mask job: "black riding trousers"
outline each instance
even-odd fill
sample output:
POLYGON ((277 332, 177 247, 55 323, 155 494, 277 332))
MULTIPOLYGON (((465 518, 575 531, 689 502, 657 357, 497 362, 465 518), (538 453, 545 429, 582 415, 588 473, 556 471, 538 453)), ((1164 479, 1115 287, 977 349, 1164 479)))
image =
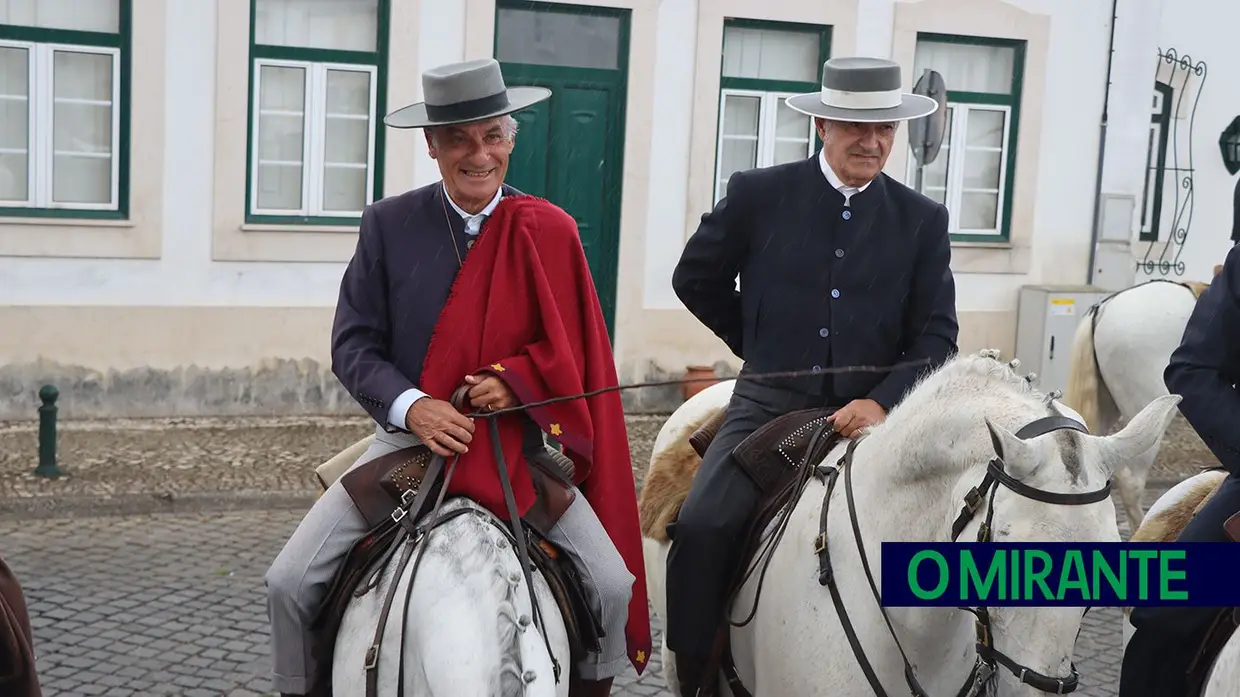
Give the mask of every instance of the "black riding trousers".
POLYGON ((754 431, 785 411, 760 404, 744 396, 734 394, 727 408, 725 420, 707 450, 677 520, 667 528, 672 541, 667 563, 667 616, 666 638, 669 648, 679 653, 704 656, 710 651, 724 608, 729 581, 739 562, 740 540, 746 525, 760 498, 760 492, 753 480, 731 458, 731 451, 754 431))
MULTIPOLYGON (((1135 630, 1124 654, 1118 697, 1184 697, 1187 688, 1186 679, 1188 669, 1210 625, 1220 608, 1198 607, 1134 607, 1129 618, 1135 630)), ((1224 481, 1215 495, 1184 529, 1177 540, 1187 542, 1229 542, 1223 527, 1224 522, 1240 509, 1240 478, 1231 473, 1224 481)))

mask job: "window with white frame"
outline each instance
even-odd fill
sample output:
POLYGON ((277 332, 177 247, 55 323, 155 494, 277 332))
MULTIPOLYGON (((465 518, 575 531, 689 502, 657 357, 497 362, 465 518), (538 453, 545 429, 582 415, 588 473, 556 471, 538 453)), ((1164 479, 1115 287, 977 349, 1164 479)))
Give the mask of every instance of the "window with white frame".
POLYGON ((828 50, 826 28, 782 25, 730 19, 724 29, 716 167, 715 201, 724 197, 730 176, 738 171, 781 164, 803 159, 814 154, 817 141, 812 118, 788 107, 784 100, 795 93, 818 91, 821 65, 828 50))
MULTIPOLYGON (((1022 41, 936 36, 921 34, 917 43, 913 75, 918 76, 931 69, 942 75, 947 91, 947 123, 942 143, 936 158, 921 170, 920 191, 946 206, 950 213, 949 232, 956 236, 999 241, 1007 239, 1020 97, 1019 76, 1024 53, 1022 41)), ((907 182, 918 187, 918 163, 910 156, 907 182)))
POLYGON ((379 90, 382 63, 380 33, 383 24, 380 0, 254 0, 248 219, 260 221, 285 219, 291 222, 332 222, 336 219, 356 219, 375 197, 377 184, 379 90))
POLYGON ((122 29, 122 16, 128 16, 128 0, 0 0, 0 215, 124 216, 125 212, 122 133, 126 107, 121 102, 122 56, 127 47, 127 30, 122 29))

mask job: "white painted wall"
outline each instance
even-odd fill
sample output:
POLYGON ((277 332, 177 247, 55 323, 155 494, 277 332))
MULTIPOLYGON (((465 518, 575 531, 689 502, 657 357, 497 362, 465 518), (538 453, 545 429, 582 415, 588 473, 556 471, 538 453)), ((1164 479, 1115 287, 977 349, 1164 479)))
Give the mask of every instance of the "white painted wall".
MULTIPOLYGON (((465 60, 466 20, 466 0, 423 0, 420 9, 418 36, 419 48, 419 65, 427 67, 446 64, 465 60)), ((434 160, 430 158, 424 145, 419 141, 416 151, 414 189, 441 179, 438 167, 434 160)), ((404 72, 408 80, 416 84, 416 99, 422 99, 421 78, 415 71, 391 65, 388 70, 404 72)), ((425 139, 419 130, 408 134, 417 137, 420 141, 425 139)), ((404 105, 389 105, 389 109, 393 110, 404 105)))
POLYGON ((650 183, 647 215, 643 294, 643 310, 684 310, 672 288, 671 277, 684 243, 691 231, 686 231, 690 153, 694 90, 698 0, 662 0, 658 9, 655 53, 658 79, 654 87, 654 112, 659 116, 650 123, 650 183))
MULTIPOLYGON (((1080 284, 1086 280, 1099 146, 1099 125, 1103 102, 1110 23, 1110 2, 1101 1, 1085 3, 1069 0, 1029 0, 1019 5, 1052 15, 1052 24, 1046 76, 1046 96, 1042 112, 1043 126, 1035 214, 1033 265, 1023 284, 1080 284)), ((1016 309, 1016 293, 1010 296, 1010 308, 1016 309)))
POLYGON ((212 173, 216 12, 215 3, 201 0, 170 0, 167 15, 166 91, 167 133, 165 152, 163 254, 160 260, 57 259, 0 257, 0 305, 239 306, 334 307, 344 265, 339 263, 304 264, 215 262, 211 261, 212 173))
MULTIPOLYGON (((1236 70, 1240 63, 1240 43, 1237 39, 1236 27, 1240 26, 1240 3, 1209 0, 1168 0, 1162 5, 1156 46, 1176 48, 1180 55, 1207 63, 1207 71, 1196 113, 1193 138, 1194 198, 1191 223, 1181 259, 1187 265, 1184 277, 1203 281, 1211 278, 1213 265, 1222 263, 1231 246, 1232 204, 1236 178, 1228 174, 1222 162, 1218 143, 1219 135, 1240 112, 1240 92, 1236 88, 1236 70)), ((1188 152, 1183 137, 1187 134, 1185 129, 1181 134, 1181 152, 1188 152)), ((1138 253, 1144 254, 1144 244, 1134 246, 1138 253)), ((1185 99, 1184 112, 1191 106, 1185 99)))
MULTIPOLYGON (((211 258, 216 9, 214 0, 168 0, 163 258, 152 261, 0 257, 0 306, 163 306, 334 307, 343 263, 212 262, 211 258)), ((1028 273, 957 273, 959 312, 1015 312, 1019 286, 1029 283, 1082 283, 1086 278, 1112 3, 1071 0, 996 0, 1050 15, 1052 28, 1045 80, 1032 259, 1028 273)), ((1194 143, 1196 199, 1188 242, 1182 258, 1188 266, 1185 278, 1204 279, 1230 248, 1231 198, 1235 179, 1227 174, 1218 156, 1217 135, 1240 110, 1240 92, 1230 88, 1230 68, 1240 62, 1234 27, 1240 25, 1240 4, 1203 0, 1119 0, 1103 192, 1141 194, 1149 106, 1157 47, 1171 46, 1209 63, 1210 70, 1197 112, 1194 143)), ((634 43, 631 52, 651 51, 655 57, 652 114, 630 113, 629 121, 647 127, 649 188, 639 217, 646 222, 641 263, 620 270, 641 283, 620 284, 629 293, 640 293, 640 312, 626 320, 642 339, 625 347, 626 360, 636 366, 703 341, 653 333, 641 327, 684 311, 670 286, 672 269, 701 212, 689 206, 690 149, 696 129, 714 129, 714 119, 693 113, 699 12, 703 0, 660 0, 653 46, 634 43)), ((417 59, 422 67, 465 58, 469 0, 423 0, 419 6, 417 59)), ((833 46, 855 44, 861 54, 891 56, 896 0, 858 0, 855 37, 834 36, 833 46)), ((419 144, 414 165, 415 186, 437 180, 438 170, 419 144)), ((421 90, 416 66, 391 65, 399 73, 421 90)), ((686 333, 699 330, 686 312, 680 325, 686 333)), ((775 0, 752 0, 755 8, 775 0)))

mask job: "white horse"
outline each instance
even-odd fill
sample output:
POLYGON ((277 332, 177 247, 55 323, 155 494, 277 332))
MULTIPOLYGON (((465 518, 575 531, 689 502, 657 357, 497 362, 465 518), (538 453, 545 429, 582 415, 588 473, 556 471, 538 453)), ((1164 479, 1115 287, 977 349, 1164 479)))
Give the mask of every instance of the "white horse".
MULTIPOLYGON (((1145 519, 1130 539, 1134 542, 1173 542, 1192 518, 1212 497, 1228 474, 1223 470, 1207 470, 1181 481, 1156 500, 1145 515, 1145 519)), ((1235 632, 1215 658, 1200 697, 1240 697, 1240 632, 1235 632)), ((1127 619, 1132 608, 1124 608, 1123 645, 1126 648, 1135 630, 1127 619)))
MULTIPOLYGON (((1109 297, 1081 318, 1073 343, 1068 384, 1063 397, 1064 404, 1076 411, 1094 433, 1107 434, 1122 420, 1130 420, 1155 399, 1167 395, 1163 374, 1172 353, 1178 346, 1203 284, 1156 280, 1133 286, 1109 297)), ((1137 530, 1144 516, 1141 501, 1158 449, 1152 449, 1139 458, 1120 464, 1115 473, 1115 484, 1131 530, 1137 530)))
MULTIPOLYGON (((861 539, 875 578, 881 578, 880 544, 884 541, 948 541, 967 492, 981 482, 998 444, 1006 473, 1027 486, 1050 492, 1097 492, 1109 480, 1116 465, 1156 448, 1180 397, 1169 395, 1153 401, 1118 434, 1102 437, 1062 431, 1023 440, 1013 434, 1024 425, 1054 413, 1043 395, 989 351, 979 355, 957 356, 916 386, 882 424, 872 429, 854 449, 853 487, 861 539)), ((818 584, 818 559, 813 552, 825 486, 816 479, 807 483, 770 558, 760 605, 752 622, 729 632, 737 669, 745 686, 755 695, 858 695, 872 692, 846 639, 827 589, 818 584)), ((692 397, 671 416, 658 436, 641 499, 647 576, 657 614, 666 617, 665 574, 668 545, 662 525, 649 524, 679 506, 697 463, 688 454, 687 436, 727 404, 733 383, 722 383, 692 397)), ((904 667, 863 571, 841 476, 830 501, 827 545, 843 603, 865 654, 886 691, 892 695, 905 692, 904 667)), ((932 695, 954 695, 975 667, 975 617, 956 608, 892 608, 886 610, 922 686, 932 695)), ((1052 678, 1068 678, 1083 609, 1062 607, 991 607, 992 647, 1021 666, 1052 678)), ((992 500, 995 541, 1119 541, 1115 510, 1108 497, 1087 505, 1050 505, 1000 487, 992 500)), ((1042 693, 1002 666, 986 683, 1003 695, 1036 695, 1042 693)), ((759 573, 753 573, 732 609, 733 619, 749 614, 759 573)), ((668 689, 678 694, 674 657, 665 644, 661 648, 668 689)), ((958 540, 973 541, 989 506, 985 501, 958 540)), ((823 462, 837 463, 847 446, 835 446, 823 462)), ((1056 410, 1075 419, 1076 415, 1055 404, 1056 410)))
MULTIPOLYGON (((397 579, 394 561, 386 566, 377 586, 361 597, 351 599, 338 632, 332 670, 333 697, 366 697, 366 651, 371 645, 390 584, 399 583, 381 644, 377 667, 377 694, 381 697, 396 697, 399 671, 404 670, 404 695, 423 697, 568 697, 571 668, 568 639, 562 616, 541 572, 531 571, 546 638, 536 629, 521 565, 509 539, 496 524, 505 524, 485 509, 465 498, 451 498, 443 502, 439 516, 464 508, 470 512, 453 517, 432 529, 419 545, 427 548, 413 578, 412 592, 407 595, 413 564, 407 564, 397 579), (561 675, 557 684, 548 645, 560 665, 561 675)), ((398 560, 407 540, 393 556, 398 560)))

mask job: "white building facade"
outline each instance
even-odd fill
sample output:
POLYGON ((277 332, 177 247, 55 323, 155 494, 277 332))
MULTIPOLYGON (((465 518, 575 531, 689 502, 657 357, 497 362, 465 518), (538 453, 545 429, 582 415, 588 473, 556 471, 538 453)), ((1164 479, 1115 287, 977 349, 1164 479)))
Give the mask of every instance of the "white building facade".
MULTIPOLYGON (((1234 180, 1220 155, 1219 135, 1240 111, 1226 68, 1240 62, 1240 6, 1203 0, 1124 0, 1085 3, 1069 0, 604 0, 0 0, 0 418, 33 418, 40 384, 56 384, 66 416, 333 413, 359 412, 330 373, 330 329, 341 274, 354 249, 359 211, 369 201, 438 180, 420 132, 384 129, 382 114, 420 98, 420 71, 447 62, 495 56, 511 84, 547 84, 556 97, 518 116, 521 128, 508 177, 512 185, 556 201, 577 217, 612 332, 622 382, 680 375, 688 365, 739 362, 681 306, 669 284, 680 250, 733 171, 808 157, 818 148, 808 119, 781 104, 785 95, 816 90, 826 57, 859 54, 893 58, 903 66, 908 89, 925 68, 945 77, 951 118, 940 156, 924 172, 923 190, 950 208, 962 349, 1014 347, 1018 290, 1022 285, 1095 283, 1114 290, 1152 276, 1204 281, 1229 250, 1234 180), (1136 271, 1136 260, 1168 261, 1136 271)), ((886 171, 906 183, 915 180, 904 128, 886 171)), ((633 408, 674 406, 678 390, 626 396, 633 408)))

